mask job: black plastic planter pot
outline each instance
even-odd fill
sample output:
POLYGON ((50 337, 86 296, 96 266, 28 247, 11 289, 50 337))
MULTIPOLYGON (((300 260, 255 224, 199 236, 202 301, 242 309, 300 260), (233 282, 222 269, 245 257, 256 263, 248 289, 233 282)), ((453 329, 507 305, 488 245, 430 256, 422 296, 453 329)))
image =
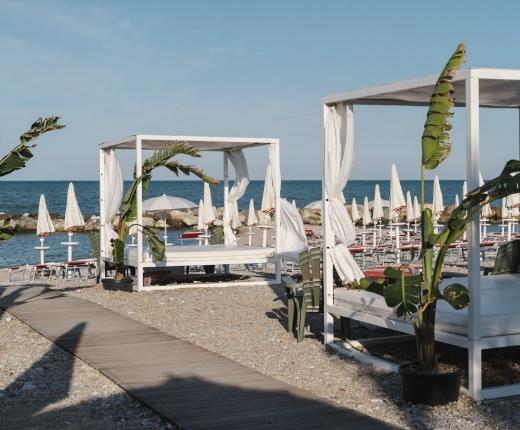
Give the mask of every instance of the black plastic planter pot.
POLYGON ((111 278, 106 278, 101 280, 102 285, 105 290, 116 291, 121 291, 132 292, 134 282, 132 278, 125 278, 121 280, 115 280, 111 278))
POLYGON ((402 392, 403 400, 415 404, 423 404, 433 406, 446 404, 458 400, 459 396, 461 381, 461 370, 457 369, 447 373, 437 373, 433 374, 420 372, 416 363, 408 363, 400 366, 399 371, 402 382, 402 392))

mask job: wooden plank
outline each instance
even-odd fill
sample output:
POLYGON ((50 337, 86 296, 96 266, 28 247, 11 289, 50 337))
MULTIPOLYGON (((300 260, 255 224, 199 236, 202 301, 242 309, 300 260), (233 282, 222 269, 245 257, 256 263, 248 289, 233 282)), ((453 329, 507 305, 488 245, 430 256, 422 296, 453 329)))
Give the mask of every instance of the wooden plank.
POLYGON ((0 287, 0 307, 4 308, 45 336, 99 370, 135 397, 152 408, 166 419, 184 429, 285 429, 289 428, 308 429, 387 429, 395 427, 339 406, 276 380, 217 354, 138 322, 93 303, 38 287, 0 287))

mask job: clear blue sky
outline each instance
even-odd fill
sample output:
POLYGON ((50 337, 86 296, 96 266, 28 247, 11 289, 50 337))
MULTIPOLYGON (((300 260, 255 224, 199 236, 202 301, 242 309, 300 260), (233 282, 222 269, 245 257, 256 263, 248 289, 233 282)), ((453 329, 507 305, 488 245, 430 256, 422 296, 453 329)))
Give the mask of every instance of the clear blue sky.
MULTIPOLYGON (((196 1, 0 1, 0 143, 3 153, 15 144, 20 133, 39 115, 61 114, 66 130, 42 138, 29 168, 12 175, 8 179, 96 179, 98 168, 98 142, 136 133, 156 133, 279 137, 282 142, 282 175, 288 179, 317 179, 321 177, 321 124, 320 97, 330 93, 438 72, 459 41, 465 41, 468 51, 468 66, 520 68, 520 26, 520 3, 511 1, 434 1, 196 1)), ((388 179, 391 161, 396 161, 402 179, 416 179, 424 110, 416 108, 358 108, 356 119, 356 157, 352 179, 388 179)), ((483 111, 481 122, 482 170, 485 178, 493 177, 507 159, 518 155, 518 111, 483 111)), ((464 113, 456 110, 453 156, 437 171, 442 179, 461 178, 464 173, 464 113)), ((252 178, 264 177, 265 155, 257 151, 248 156, 252 178)), ((220 177, 221 159, 211 155, 199 162, 210 173, 220 177)))

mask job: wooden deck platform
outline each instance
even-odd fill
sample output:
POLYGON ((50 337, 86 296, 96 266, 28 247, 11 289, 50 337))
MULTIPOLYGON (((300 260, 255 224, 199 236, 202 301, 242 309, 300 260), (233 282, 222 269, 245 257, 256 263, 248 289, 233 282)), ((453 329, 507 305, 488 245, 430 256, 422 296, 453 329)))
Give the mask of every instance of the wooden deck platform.
POLYGON ((129 394, 143 402, 181 429, 357 429, 388 429, 394 427, 339 406, 276 380, 224 357, 135 321, 93 303, 36 286, 0 287, 0 306, 35 329, 43 335, 100 371, 126 390, 129 394))

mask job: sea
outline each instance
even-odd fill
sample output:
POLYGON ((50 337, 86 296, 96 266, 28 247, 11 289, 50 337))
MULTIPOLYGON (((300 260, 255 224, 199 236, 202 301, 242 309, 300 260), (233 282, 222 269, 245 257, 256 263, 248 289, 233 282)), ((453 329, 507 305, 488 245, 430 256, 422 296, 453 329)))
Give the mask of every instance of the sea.
MULTIPOLYGON (((68 181, 0 181, 0 213, 37 215, 40 193, 45 195, 48 209, 51 214, 64 214, 65 209, 68 181)), ((0 243, 0 267, 35 263, 40 255, 33 248, 39 244, 39 240, 34 233, 18 233, 11 239, 0 243)), ((201 181, 178 180, 180 181, 152 181, 144 199, 164 194, 183 197, 197 203, 202 198, 203 186, 201 181)), ((283 180, 280 195, 290 201, 295 200, 297 206, 302 207, 321 198, 322 184, 317 180, 283 180)), ((389 180, 350 180, 344 192, 348 205, 355 197, 358 204, 362 205, 365 195, 369 200, 373 199, 375 185, 379 184, 383 200, 389 198, 389 180)), ((99 181, 73 181, 79 205, 85 218, 99 214, 99 181)), ((50 247, 46 252, 46 261, 63 261, 66 257, 66 247, 60 244, 68 239, 65 233, 56 233, 49 236, 44 243, 50 247)), ((244 196, 239 200, 239 208, 244 210, 248 207, 250 199, 254 199, 255 207, 259 207, 262 197, 264 181, 252 180, 249 185, 244 196)), ((456 193, 461 197, 463 180, 446 180, 441 182, 445 206, 454 204, 456 193)), ((88 235, 79 233, 73 237, 80 244, 74 248, 74 258, 87 258, 93 255, 88 235)), ((404 194, 409 190, 412 196, 419 195, 420 183, 414 180, 402 180, 401 183, 404 194)), ((219 207, 223 206, 223 185, 221 183, 212 188, 213 205, 219 207)), ((432 201, 433 181, 427 181, 425 188, 426 201, 432 201)), ((168 231, 169 238, 176 244, 179 240, 180 231, 168 231)), ((131 181, 126 181, 125 188, 129 187, 131 181)))

